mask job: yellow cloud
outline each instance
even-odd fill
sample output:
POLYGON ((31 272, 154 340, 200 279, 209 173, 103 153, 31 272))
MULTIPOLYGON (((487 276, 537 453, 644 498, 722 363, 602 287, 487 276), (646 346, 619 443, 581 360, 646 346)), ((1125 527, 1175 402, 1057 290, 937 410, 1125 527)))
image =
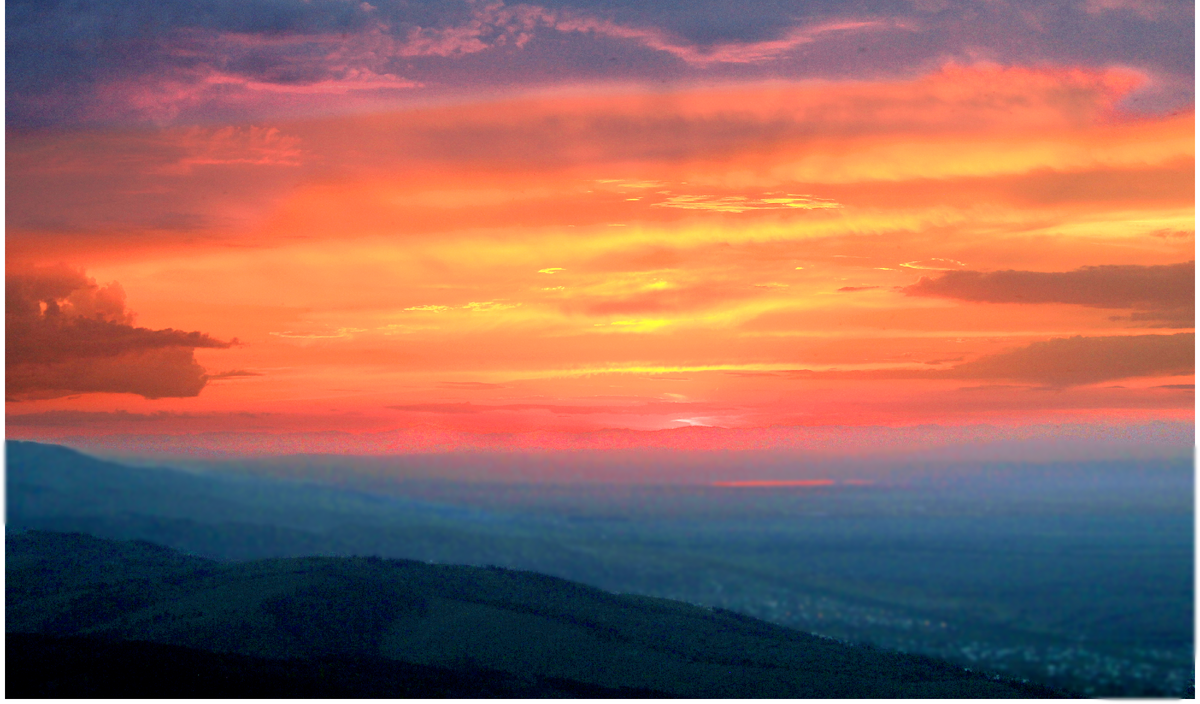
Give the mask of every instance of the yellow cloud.
POLYGON ((366 332, 366 329, 359 328, 343 327, 331 333, 312 333, 288 331, 280 332, 268 332, 269 335, 290 339, 314 340, 317 339, 330 339, 349 338, 353 333, 366 332))
POLYGON ((964 263, 952 259, 938 258, 932 258, 925 260, 919 260, 903 263, 900 266, 913 269, 930 270, 951 270, 966 266, 964 263))
POLYGON ((505 303, 497 301, 484 301, 480 302, 472 301, 462 307, 468 309, 474 312, 487 312, 503 310, 515 308, 521 306, 521 303, 505 303))
POLYGON ((669 196, 665 201, 651 204, 652 206, 694 210, 740 213, 750 210, 819 209, 834 209, 843 207, 840 203, 830 200, 804 195, 789 194, 785 197, 776 197, 755 199, 743 196, 679 195, 669 196))
POLYGON ((605 325, 617 328, 623 331, 634 332, 651 332, 672 324, 674 321, 666 319, 631 319, 629 320, 615 320, 608 323, 598 323, 594 325, 597 327, 604 327, 605 325))

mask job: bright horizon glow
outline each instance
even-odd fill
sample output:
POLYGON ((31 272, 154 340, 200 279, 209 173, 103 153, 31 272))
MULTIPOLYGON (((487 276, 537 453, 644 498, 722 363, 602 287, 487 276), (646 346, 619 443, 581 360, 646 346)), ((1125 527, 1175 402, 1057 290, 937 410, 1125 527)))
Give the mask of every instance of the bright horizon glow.
MULTIPOLYGON (((814 480, 751 480, 721 481, 711 482, 710 486, 735 488, 742 487, 807 487, 830 486, 838 483, 831 479, 816 479, 814 480)), ((852 482, 842 482, 848 484, 852 482)))

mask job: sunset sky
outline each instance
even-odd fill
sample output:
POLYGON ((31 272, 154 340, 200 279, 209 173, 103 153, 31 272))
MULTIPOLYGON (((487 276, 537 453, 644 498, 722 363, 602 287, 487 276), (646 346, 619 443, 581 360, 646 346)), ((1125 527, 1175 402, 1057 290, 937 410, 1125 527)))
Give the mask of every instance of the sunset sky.
POLYGON ((518 441, 524 447, 578 447, 603 430, 632 445, 660 443, 666 430, 702 426, 738 432, 679 431, 705 447, 771 442, 812 429, 844 429, 847 452, 864 442, 863 428, 1004 428, 1049 434, 1058 424, 1139 428, 1158 423, 1191 424, 1194 414, 1194 127, 1193 4, 1163 0, 827 2, 570 2, 522 4, 482 1, 99 0, 91 3, 7 2, 6 428, 9 438, 94 438, 186 448, 233 442, 248 452, 307 449, 395 452, 518 441))

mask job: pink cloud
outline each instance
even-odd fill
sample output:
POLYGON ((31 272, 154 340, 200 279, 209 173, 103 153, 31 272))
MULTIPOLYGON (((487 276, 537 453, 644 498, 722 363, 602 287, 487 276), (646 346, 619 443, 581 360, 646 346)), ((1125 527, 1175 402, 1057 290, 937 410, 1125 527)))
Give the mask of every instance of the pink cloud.
POLYGON ((343 95, 352 91, 394 90, 419 87, 420 83, 389 74, 377 74, 368 69, 346 68, 340 77, 306 83, 275 83, 248 79, 244 77, 228 74, 214 73, 204 79, 204 84, 211 86, 218 85, 231 85, 241 87, 251 91, 260 91, 300 95, 343 95))
POLYGON ((792 29, 779 39, 750 42, 726 42, 706 48, 674 40, 659 30, 631 27, 584 16, 567 16, 554 22, 553 28, 566 32, 591 32, 615 38, 634 40, 651 49, 668 53, 690 64, 703 65, 722 63, 755 63, 773 59, 797 47, 817 40, 820 36, 831 33, 875 29, 897 25, 876 21, 863 21, 845 20, 792 29))
POLYGON ((541 6, 524 4, 508 6, 496 1, 477 9, 470 22, 459 26, 435 30, 418 28, 409 34, 409 42, 402 52, 403 56, 448 56, 478 52, 504 45, 525 46, 540 26, 561 32, 591 34, 634 41, 649 49, 668 53, 690 64, 705 65, 720 63, 753 63, 773 59, 799 46, 810 43, 825 34, 900 26, 878 21, 841 20, 790 29, 781 38, 754 42, 727 42, 705 47, 679 40, 656 28, 630 26, 571 10, 552 10, 541 6))
POLYGON ((394 27, 379 19, 352 33, 314 33, 270 34, 190 29, 177 31, 160 40, 156 50, 170 61, 153 72, 100 84, 88 111, 92 119, 135 117, 161 123, 173 121, 190 110, 308 107, 347 107, 334 101, 352 94, 376 98, 424 86, 422 82, 400 75, 398 64, 413 58, 455 58, 508 47, 525 48, 539 31, 598 36, 628 41, 654 51, 666 53, 700 69, 714 64, 745 64, 767 62, 824 36, 901 27, 897 22, 849 19, 787 29, 780 38, 753 42, 727 42, 706 46, 691 43, 657 28, 629 26, 573 10, 555 10, 536 5, 478 4, 464 21, 447 26, 394 27))
POLYGON ((301 151, 298 138, 283 134, 278 128, 253 126, 245 127, 230 126, 216 129, 194 127, 187 130, 179 137, 178 145, 188 153, 172 167, 176 170, 187 170, 196 165, 239 164, 297 166, 301 164, 301 151))
POLYGON ((1167 9, 1165 3, 1158 0, 1085 0, 1082 4, 1084 11, 1092 15, 1101 15, 1116 11, 1126 11, 1136 15, 1147 21, 1154 21, 1166 13, 1167 9))

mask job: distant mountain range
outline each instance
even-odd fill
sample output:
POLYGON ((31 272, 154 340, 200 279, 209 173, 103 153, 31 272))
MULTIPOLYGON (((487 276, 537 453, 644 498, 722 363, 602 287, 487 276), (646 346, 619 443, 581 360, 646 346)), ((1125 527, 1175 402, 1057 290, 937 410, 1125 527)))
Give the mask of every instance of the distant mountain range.
MULTIPOLYGON (((759 618, 781 633, 816 633, 881 649, 923 654, 962 666, 1092 696, 1179 696, 1192 691, 1192 495, 1191 461, 952 467, 953 472, 926 484, 732 490, 700 484, 691 486, 509 483, 396 478, 388 459, 280 458, 270 464, 195 466, 187 470, 104 461, 60 446, 10 441, 6 443, 6 535, 37 535, 37 532, 78 533, 114 541, 149 541, 181 569, 229 569, 288 558, 398 559, 401 566, 493 565, 610 596, 613 592, 721 608, 704 618, 759 618)), ((487 626, 478 606, 446 618, 481 636, 443 659, 428 641, 381 656, 368 646, 302 647, 285 637, 261 636, 283 649, 227 648, 218 662, 212 642, 72 622, 81 612, 68 603, 82 592, 66 592, 39 617, 23 621, 20 648, 10 649, 10 665, 20 653, 59 653, 50 658, 80 663, 79 675, 99 688, 113 669, 100 663, 130 659, 125 648, 138 648, 137 662, 179 659, 227 672, 232 689, 181 690, 180 696, 228 696, 245 689, 246 680, 308 682, 303 688, 344 696, 386 696, 373 683, 392 688, 392 672, 402 660, 414 668, 411 675, 447 696, 623 696, 621 686, 643 693, 678 693, 655 680, 589 679, 588 671, 517 668, 489 644, 501 643, 508 625, 487 626), (340 672, 351 679, 327 685, 291 676, 320 659, 320 672, 340 672), (468 689, 437 689, 473 672, 468 689)), ((218 628, 221 633, 247 618, 253 629, 278 618, 249 603, 218 628)), ((99 603, 135 604, 140 597, 133 585, 94 594, 99 603)), ((9 545, 8 625, 16 623, 12 544, 9 545)), ((50 571, 92 578, 108 569, 95 563, 50 571)), ((128 573, 128 566, 98 582, 156 578, 163 566, 153 562, 151 577, 128 573)), ((512 628, 537 632, 525 617, 498 616, 495 624, 516 624, 512 628)), ((427 637, 451 643, 461 636, 439 631, 427 637)), ((132 680, 150 682, 149 674, 131 674, 132 680)))
POLYGON ((729 612, 661 599, 616 594, 532 572, 364 557, 275 559, 223 564, 141 541, 110 541, 82 534, 30 531, 6 535, 7 697, 357 696, 484 697, 1040 697, 1057 695, 1047 688, 999 679, 928 658, 847 645, 729 612))

